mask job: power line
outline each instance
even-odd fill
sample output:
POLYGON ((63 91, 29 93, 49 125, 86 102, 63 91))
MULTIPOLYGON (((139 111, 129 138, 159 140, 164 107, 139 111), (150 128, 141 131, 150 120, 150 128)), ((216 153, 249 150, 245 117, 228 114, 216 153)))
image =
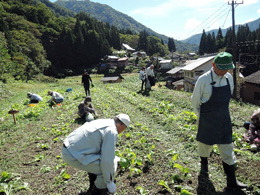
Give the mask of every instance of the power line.
POLYGON ((231 10, 231 7, 228 12, 224 22, 222 28, 224 27, 226 21, 231 10))
POLYGON ((229 9, 228 14, 230 11, 229 7, 226 7, 226 3, 224 4, 218 8, 218 9, 199 25, 187 34, 185 35, 183 39, 187 37, 192 34, 194 34, 199 30, 201 31, 203 29, 208 25, 212 25, 221 18, 227 13, 226 10, 229 9), (221 13, 226 12, 223 14, 221 13))

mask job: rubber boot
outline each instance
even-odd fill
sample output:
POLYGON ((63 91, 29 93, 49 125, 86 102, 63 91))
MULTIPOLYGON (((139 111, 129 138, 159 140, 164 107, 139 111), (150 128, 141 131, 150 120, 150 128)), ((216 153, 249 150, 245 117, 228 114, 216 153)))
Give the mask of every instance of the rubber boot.
POLYGON ((94 185, 91 192, 91 195, 108 195, 108 189, 99 189, 94 185))
POLYGON ((201 166, 200 175, 203 176, 208 177, 209 176, 208 173, 208 158, 206 157, 200 157, 201 159, 201 166))
POLYGON ((94 182, 96 179, 97 175, 90 173, 88 173, 90 185, 89 186, 89 191, 91 191, 92 190, 94 186, 94 182))
POLYGON ((227 188, 235 188, 242 189, 247 187, 248 186, 240 182, 236 179, 235 172, 235 164, 233 165, 229 165, 224 162, 223 163, 223 167, 225 172, 227 176, 227 188))

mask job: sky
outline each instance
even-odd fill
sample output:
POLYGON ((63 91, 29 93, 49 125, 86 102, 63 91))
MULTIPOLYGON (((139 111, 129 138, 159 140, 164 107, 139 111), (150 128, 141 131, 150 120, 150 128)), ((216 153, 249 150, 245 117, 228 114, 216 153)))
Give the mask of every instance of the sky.
MULTIPOLYGON (((160 0, 90 0, 90 1, 108 5, 116 10, 121 12, 131 17, 142 24, 156 32, 178 40, 183 40, 195 34, 202 33, 203 29, 206 31, 219 28, 224 29, 232 26, 232 5, 231 7, 232 0, 160 0)), ((235 9, 235 24, 243 24, 260 18, 260 0, 236 0, 235 9)), ((50 0, 53 2, 56 0, 50 0)))

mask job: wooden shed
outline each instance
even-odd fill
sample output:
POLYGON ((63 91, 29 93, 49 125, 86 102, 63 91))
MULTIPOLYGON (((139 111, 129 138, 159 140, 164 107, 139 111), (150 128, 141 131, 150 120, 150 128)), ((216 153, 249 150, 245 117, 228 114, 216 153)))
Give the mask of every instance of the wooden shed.
POLYGON ((248 102, 256 105, 260 105, 260 70, 256 72, 246 77, 245 76, 245 81, 240 90, 240 96, 244 102, 248 102))
POLYGON ((125 79, 119 74, 106 74, 108 75, 104 75, 104 77, 100 80, 104 82, 102 83, 118 83, 122 82, 122 79, 125 79))
POLYGON ((122 57, 124 58, 120 58, 118 59, 118 63, 117 67, 121 68, 124 67, 128 66, 128 58, 126 57, 122 57))

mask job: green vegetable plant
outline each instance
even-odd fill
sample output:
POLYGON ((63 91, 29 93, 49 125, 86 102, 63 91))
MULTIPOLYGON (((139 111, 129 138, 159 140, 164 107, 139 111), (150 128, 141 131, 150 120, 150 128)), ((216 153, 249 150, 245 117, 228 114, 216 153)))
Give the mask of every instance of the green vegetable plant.
POLYGON ((23 190, 30 190, 28 183, 20 181, 21 177, 17 174, 10 173, 4 172, 1 173, 0 188, 0 194, 10 195, 15 194, 20 191, 23 190))
POLYGON ((183 180, 185 180, 185 179, 187 175, 190 171, 189 168, 186 168, 177 163, 176 163, 172 166, 175 168, 179 169, 181 172, 183 180))
POLYGON ((63 169, 60 173, 60 175, 56 177, 55 178, 56 182, 55 183, 59 185, 64 183, 66 180, 70 179, 71 176, 66 172, 67 171, 63 169))
POLYGON ((168 182, 164 181, 165 180, 161 180, 157 183, 162 186, 163 186, 164 190, 165 189, 172 194, 174 194, 170 187, 169 188, 168 182))
POLYGON ((141 195, 148 195, 148 193, 144 187, 140 186, 137 186, 139 187, 135 187, 137 188, 135 189, 139 191, 141 195))

